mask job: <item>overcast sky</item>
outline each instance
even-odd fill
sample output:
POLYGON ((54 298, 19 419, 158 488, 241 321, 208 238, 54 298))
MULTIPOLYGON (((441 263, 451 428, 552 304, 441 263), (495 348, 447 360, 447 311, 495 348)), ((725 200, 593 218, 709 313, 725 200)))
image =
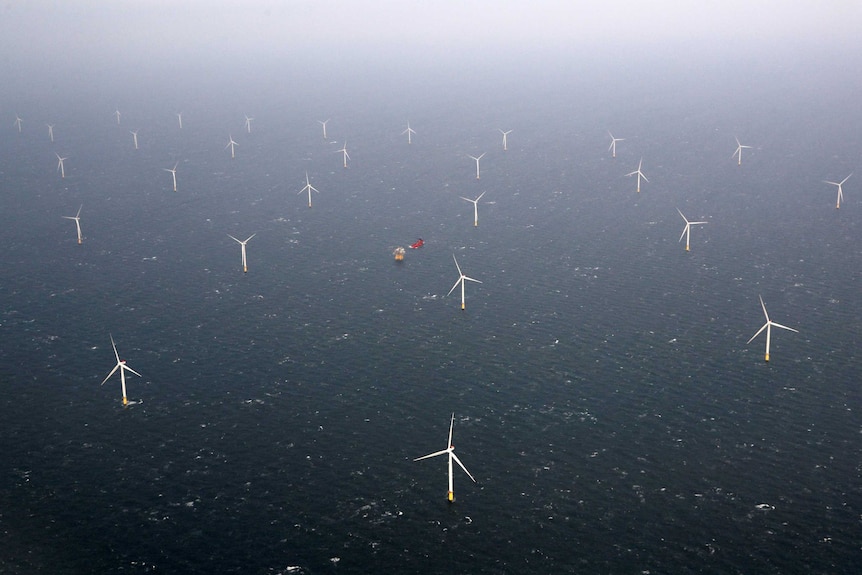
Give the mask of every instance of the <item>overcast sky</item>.
POLYGON ((5 60, 111 53, 116 57, 137 58, 149 51, 197 56, 255 52, 288 54, 298 49, 323 50, 326 46, 349 47, 358 51, 379 50, 381 57, 394 49, 436 51, 446 54, 460 50, 491 49, 575 49, 591 46, 612 52, 618 46, 697 41, 730 45, 742 43, 808 43, 855 48, 862 19, 862 2, 851 0, 654 0, 649 2, 612 0, 519 0, 515 1, 465 0, 416 1, 410 0, 220 0, 7 0, 0 5, 0 46, 5 60))

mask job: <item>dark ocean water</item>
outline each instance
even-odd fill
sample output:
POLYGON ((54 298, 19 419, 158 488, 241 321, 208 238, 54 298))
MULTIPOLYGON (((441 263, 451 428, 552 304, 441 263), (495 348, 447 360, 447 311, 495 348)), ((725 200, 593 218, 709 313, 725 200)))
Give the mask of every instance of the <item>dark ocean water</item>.
POLYGON ((719 573, 853 573, 861 552, 859 342, 860 205, 855 176, 845 184, 845 204, 836 211, 834 181, 859 168, 859 80, 836 93, 818 63, 783 63, 783 68, 711 69, 692 83, 691 70, 589 69, 556 82, 538 73, 521 83, 493 75, 416 83, 389 93, 369 79, 349 78, 341 95, 284 95, 262 80, 258 90, 202 93, 147 99, 128 93, 68 105, 42 99, 20 106, 25 131, 0 135, 0 298, 0 454, 0 571, 15 573, 719 573), (479 483, 456 471, 454 505, 446 503, 446 461, 411 459, 443 448, 452 412, 457 453, 479 483), (129 365, 144 376, 127 381, 133 406, 122 408, 118 380, 98 386, 113 364, 109 333, 129 365), (745 344, 764 322, 757 295, 762 295, 773 320, 800 331, 774 330, 770 363, 763 362, 764 336, 745 344), (467 285, 467 310, 448 291, 457 277, 453 253, 466 274, 484 283, 467 285), (709 224, 693 228, 690 253, 677 240, 684 224, 675 209, 709 224), (390 252, 419 238, 427 244, 396 265, 390 252), (630 173, 642 157, 648 181, 637 195, 630 173), (306 171, 319 192, 309 210, 302 190, 306 171), (236 238, 253 234, 243 275, 236 238), (72 216, 82 203, 83 245, 76 245, 72 216), (737 136, 748 145, 741 167, 731 157, 737 136), (477 228, 467 198, 483 193, 477 228), (65 180, 55 172, 56 153, 67 157, 65 180), (610 158, 608 128, 624 140, 610 158), (484 153, 480 181, 468 156, 484 153), (352 160, 346 170, 337 151, 346 141, 352 160), (401 134, 408 120, 417 133, 409 147, 401 134), (230 135, 239 143, 234 161, 224 147, 230 135), (178 192, 172 192, 169 169, 177 161, 178 192), (498 128, 513 130, 504 153, 498 128), (47 122, 55 123, 56 143, 47 139, 47 122), (140 150, 133 150, 131 129, 139 130, 140 150), (328 119, 328 142, 316 120, 328 119), (111 116, 120 100, 122 125, 111 116), (248 134, 243 114, 256 117, 248 134), (804 71, 808 88, 793 82, 804 71))

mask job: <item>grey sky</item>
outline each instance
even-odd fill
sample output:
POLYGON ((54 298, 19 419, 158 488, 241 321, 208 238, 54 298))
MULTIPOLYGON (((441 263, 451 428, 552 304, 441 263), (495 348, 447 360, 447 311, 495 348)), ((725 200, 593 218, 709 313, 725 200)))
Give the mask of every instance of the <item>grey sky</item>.
POLYGON ((659 0, 648 2, 612 0, 568 1, 541 0, 508 2, 483 0, 442 1, 372 0, 215 1, 211 0, 76 0, 64 2, 39 0, 8 0, 0 6, 0 45, 4 66, 15 60, 86 57, 140 58, 142 54, 163 54, 186 58, 217 58, 246 53, 292 54, 299 50, 324 51, 329 47, 365 52, 378 50, 381 56, 396 50, 448 54, 466 50, 580 50, 588 48, 610 51, 629 45, 651 46, 658 43, 693 42, 722 45, 803 43, 833 47, 856 46, 855 34, 862 23, 862 3, 846 0, 803 1, 783 0, 659 0))

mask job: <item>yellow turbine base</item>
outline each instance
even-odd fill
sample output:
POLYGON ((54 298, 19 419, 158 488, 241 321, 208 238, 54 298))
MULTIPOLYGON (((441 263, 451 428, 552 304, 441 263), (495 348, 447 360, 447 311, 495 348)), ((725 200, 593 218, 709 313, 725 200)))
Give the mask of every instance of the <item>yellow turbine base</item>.
POLYGON ((450 503, 454 502, 454 493, 451 491, 449 491, 447 495, 447 499, 450 503))
POLYGON ((465 305, 466 304, 462 303, 461 308, 463 310, 465 310, 465 305))
POLYGON ((765 356, 765 361, 769 363, 770 357, 769 353, 766 353, 765 356))
POLYGON ((124 396, 123 399, 123 405, 126 406, 127 406, 129 402, 128 401, 127 397, 124 396))
POLYGON ((690 247, 687 245, 685 249, 686 251, 690 251, 690 247))
POLYGON ((247 266, 244 266, 244 270, 243 268, 244 273, 247 273, 247 266))
POLYGON ((478 226, 478 222, 474 222, 474 227, 477 227, 478 226))
POLYGON ((79 246, 80 245, 82 244, 82 240, 79 239, 78 242, 79 246))

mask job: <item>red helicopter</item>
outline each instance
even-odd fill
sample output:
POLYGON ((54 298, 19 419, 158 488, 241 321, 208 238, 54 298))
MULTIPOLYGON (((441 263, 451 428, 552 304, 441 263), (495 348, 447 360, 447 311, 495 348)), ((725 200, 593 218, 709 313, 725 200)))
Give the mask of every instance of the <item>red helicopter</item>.
POLYGON ((416 242, 410 245, 411 250, 412 249, 417 249, 423 246, 425 241, 421 238, 419 238, 416 242))

